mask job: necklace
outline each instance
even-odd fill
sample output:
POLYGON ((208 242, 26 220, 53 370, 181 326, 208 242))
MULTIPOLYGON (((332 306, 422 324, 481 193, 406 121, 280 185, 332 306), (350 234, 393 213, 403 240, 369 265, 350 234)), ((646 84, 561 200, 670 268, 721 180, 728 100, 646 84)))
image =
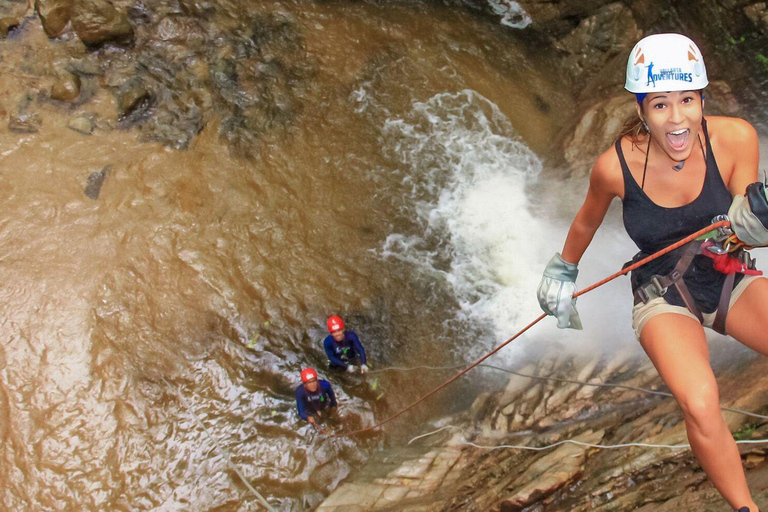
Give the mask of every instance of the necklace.
MULTIPOLYGON (((646 175, 650 149, 651 145, 651 137, 649 132, 648 145, 646 151, 646 155, 643 172, 643 176, 641 185, 641 189, 644 189, 644 186, 646 175)), ((671 166, 673 171, 678 172, 682 170, 685 164, 686 160, 683 160, 675 165, 671 166)), ((697 138, 699 141, 703 156, 706 164, 706 154, 704 148, 703 142, 701 140, 700 134, 698 134, 697 138)))

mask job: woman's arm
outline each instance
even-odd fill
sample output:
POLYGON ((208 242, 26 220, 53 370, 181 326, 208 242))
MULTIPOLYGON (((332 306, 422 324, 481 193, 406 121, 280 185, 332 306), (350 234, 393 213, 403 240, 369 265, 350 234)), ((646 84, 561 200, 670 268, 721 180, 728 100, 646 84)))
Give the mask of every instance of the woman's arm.
POLYGON ((571 225, 562 252, 562 258, 566 261, 572 263, 578 263, 592 240, 594 235, 602 222, 613 198, 618 196, 623 190, 623 179, 620 173, 616 172, 617 160, 612 150, 605 153, 598 159, 593 168, 590 177, 590 185, 584 202, 571 225))
POLYGON ((733 167, 728 182, 728 188, 733 196, 745 195, 748 184, 758 181, 759 153, 759 143, 757 133, 753 126, 745 120, 731 117, 728 122, 718 134, 728 151, 729 157, 733 159, 733 167))

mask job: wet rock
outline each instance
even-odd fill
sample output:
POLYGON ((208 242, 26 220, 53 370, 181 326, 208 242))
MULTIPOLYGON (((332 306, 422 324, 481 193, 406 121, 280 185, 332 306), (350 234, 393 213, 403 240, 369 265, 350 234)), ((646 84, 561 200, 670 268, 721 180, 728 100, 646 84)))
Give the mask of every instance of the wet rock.
POLYGON ((100 171, 91 173, 88 178, 84 192, 86 196, 93 200, 97 200, 104 181, 109 174, 112 167, 111 165, 107 165, 100 171))
MULTIPOLYGON (((514 511, 521 510, 533 502, 553 493, 578 477, 583 470, 582 466, 586 459, 586 447, 569 444, 565 444, 537 460, 509 487, 518 489, 514 496, 501 503, 501 510, 514 511)), ((586 443, 598 443, 602 440, 604 433, 602 430, 597 432, 588 431, 574 439, 586 443)))
POLYGON ((765 2, 760 2, 744 7, 744 12, 749 19, 753 22, 760 32, 764 33, 768 33, 768 4, 765 2))
POLYGON ((163 18, 157 25, 155 33, 155 38, 161 41, 182 44, 192 47, 200 46, 205 40, 205 36, 202 28, 196 19, 186 16, 175 14, 171 14, 163 18))
POLYGON ((117 128, 117 122, 113 119, 109 119, 98 117, 93 120, 94 128, 103 131, 111 131, 117 128))
POLYGON ((586 112, 576 126, 573 133, 564 141, 564 157, 570 166, 572 176, 579 177, 586 176, 595 160, 600 154, 608 149, 617 136, 625 120, 629 118, 634 111, 635 100, 633 96, 624 94, 601 102, 595 105, 586 112))
POLYGON ((501 414, 507 416, 513 415, 515 411, 516 404, 514 403, 510 403, 501 410, 501 414))
POLYGON ((492 393, 481 393, 475 400, 470 408, 469 415, 472 421, 476 421, 480 419, 490 410, 490 406, 492 406, 492 393))
POLYGON ((765 455, 757 454, 748 454, 745 460, 745 466, 749 469, 753 468, 765 461, 765 455))
MULTIPOLYGON (((530 378, 516 375, 513 375, 510 379, 508 384, 502 396, 499 400, 499 404, 503 407, 505 407, 518 399, 520 395, 524 392, 531 386, 533 381, 530 378)), ((535 365, 527 365, 526 367, 519 371, 520 374, 525 375, 532 375, 535 370, 535 365)))
POLYGON ((41 20, 44 30, 49 37, 54 38, 59 36, 64 33, 71 19, 72 11, 74 0, 35 0, 35 8, 41 20))
POLYGON ((509 426, 509 422, 507 416, 502 414, 499 414, 494 422, 493 426, 493 430, 499 433, 507 433, 509 426))
POLYGON ((51 89, 50 94, 51 99, 64 102, 72 102, 76 100, 80 93, 81 81, 79 76, 67 72, 62 74, 62 76, 55 81, 51 89))
POLYGON ((93 53, 81 58, 74 58, 69 61, 66 67, 68 72, 82 76, 99 76, 104 75, 105 72, 101 64, 98 60, 98 54, 93 53))
POLYGON ((152 97, 150 93, 142 87, 133 87, 128 90, 119 97, 118 102, 118 121, 121 125, 126 126, 140 119, 147 111, 151 105, 152 101, 152 97))
POLYGON ((604 69, 606 61, 618 55, 625 55, 642 36, 642 32, 638 27, 630 10, 622 4, 617 2, 604 7, 582 21, 578 27, 558 42, 557 47, 567 55, 566 61, 566 69, 574 78, 586 73, 592 73, 604 69))
POLYGON ((126 15, 119 11, 110 3, 106 0, 74 0, 72 12, 72 25, 80 40, 87 46, 93 48, 98 47, 106 43, 127 44, 133 42, 134 32, 126 15))
POLYGON ((328 490, 336 488, 339 482, 349 475, 350 471, 350 465, 341 459, 335 459, 319 467, 312 472, 310 476, 309 481, 316 487, 328 490))
POLYGON ((593 374, 596 368, 599 361, 599 358, 594 358, 587 363, 579 372, 574 380, 583 382, 590 378, 593 374))
POLYGON ((563 385, 559 388, 547 399, 546 406, 546 410, 551 412, 557 409, 567 401, 573 394, 577 392, 580 386, 576 384, 569 384, 567 385, 563 385))
POLYGON ((0 19, 0 38, 4 38, 8 36, 9 33, 15 29, 20 25, 20 21, 16 18, 12 17, 4 17, 0 19))
POLYGON ((83 134, 88 135, 92 134, 94 127, 94 123, 89 118, 83 117, 78 117, 71 120, 68 125, 69 128, 75 131, 83 134))
POLYGON ((10 117, 8 126, 9 130, 15 133, 34 133, 38 132, 42 125, 42 118, 37 112, 23 111, 18 114, 10 117))
POLYGON ((611 3, 611 0, 589 0, 577 2, 546 2, 535 0, 524 0, 517 2, 532 20, 531 28, 554 35, 558 37, 573 29, 575 24, 604 5, 611 3))
POLYGON ((706 111, 707 115, 720 115, 741 117, 744 116, 741 105, 733 93, 731 88, 725 81, 715 80, 710 82, 706 90, 705 95, 706 111))

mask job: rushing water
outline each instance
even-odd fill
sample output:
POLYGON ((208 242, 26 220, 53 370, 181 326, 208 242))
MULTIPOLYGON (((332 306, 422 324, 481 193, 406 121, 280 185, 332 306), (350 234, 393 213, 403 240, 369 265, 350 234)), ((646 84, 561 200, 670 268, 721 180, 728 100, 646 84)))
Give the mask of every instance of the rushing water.
MULTIPOLYGON (((19 34, 0 44, 0 111, 12 113, 28 95, 44 121, 37 134, 0 133, 0 188, 4 210, 0 220, 0 291, 5 306, 0 328, 0 502, 6 510, 257 510, 257 503, 192 416, 197 415, 256 488, 281 510, 310 508, 384 443, 381 436, 339 440, 317 436, 296 416, 293 395, 302 366, 325 367, 321 344, 326 316, 339 313, 361 335, 374 367, 465 362, 539 312, 533 294, 540 270, 562 236, 563 224, 539 215, 526 190, 539 173, 561 123, 574 107, 556 78, 545 72, 548 56, 525 46, 503 26, 440 6, 265 2, 259 9, 285 10, 299 29, 313 75, 297 98, 271 98, 278 105, 300 105, 287 123, 261 132, 234 132, 225 100, 185 151, 137 139, 137 130, 118 131, 107 123, 87 137, 65 128, 71 116, 86 114, 114 120, 117 102, 107 90, 95 88, 88 101, 68 108, 43 99, 73 40, 49 43, 36 19, 29 19, 19 34), (103 170, 104 181, 97 200, 83 194, 89 175, 103 170), (185 410, 182 394, 194 411, 185 410)), ((377 376, 384 394, 379 400, 358 380, 333 378, 346 428, 369 425, 441 380, 440 373, 377 376)), ((416 421, 453 410, 473 397, 471 388, 457 387, 386 431, 396 438, 411 434, 416 421)), ((220 25, 233 27, 251 4, 221 2, 220 25)), ((516 2, 495 2, 510 26, 521 22, 516 2)), ((238 104, 244 93, 233 90, 230 104, 238 104)))

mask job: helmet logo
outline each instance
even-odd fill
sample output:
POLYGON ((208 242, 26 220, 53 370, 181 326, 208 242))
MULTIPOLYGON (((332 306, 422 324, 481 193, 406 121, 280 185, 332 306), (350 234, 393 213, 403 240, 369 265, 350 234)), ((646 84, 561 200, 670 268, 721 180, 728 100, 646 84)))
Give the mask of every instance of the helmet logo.
POLYGON ((650 62, 647 67, 647 74, 648 80, 646 84, 655 87, 655 81, 656 81, 653 74, 653 62, 650 62))
POLYGON ((696 76, 701 76, 702 72, 702 65, 699 58, 696 57, 696 50, 689 44, 688 58, 688 62, 692 61, 694 62, 693 66, 693 70, 696 76))
POLYGON ((645 62, 644 57, 644 53, 642 53, 642 48, 638 48, 637 52, 636 53, 636 58, 634 63, 634 67, 645 62))

